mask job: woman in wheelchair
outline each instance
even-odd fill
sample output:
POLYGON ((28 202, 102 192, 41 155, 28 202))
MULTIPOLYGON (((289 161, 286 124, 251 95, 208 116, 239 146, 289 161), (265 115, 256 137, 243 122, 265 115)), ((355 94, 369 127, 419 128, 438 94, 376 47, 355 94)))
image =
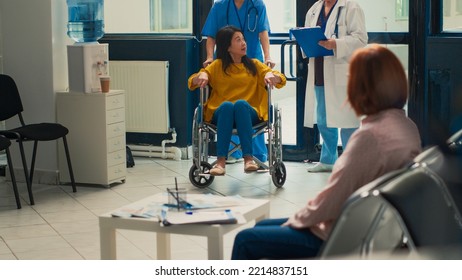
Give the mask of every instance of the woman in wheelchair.
POLYGON ((216 51, 217 59, 207 66, 191 76, 188 81, 188 86, 190 90, 209 85, 214 89, 204 108, 204 120, 217 126, 217 162, 210 171, 210 175, 217 176, 226 175, 225 167, 233 128, 236 128, 239 136, 244 157, 244 172, 256 171, 259 167, 253 160, 252 141, 253 125, 268 119, 267 96, 266 86, 280 88, 285 85, 286 79, 283 74, 270 68, 256 59, 251 59, 246 56, 246 42, 240 29, 232 26, 226 26, 219 30, 216 36, 216 51))

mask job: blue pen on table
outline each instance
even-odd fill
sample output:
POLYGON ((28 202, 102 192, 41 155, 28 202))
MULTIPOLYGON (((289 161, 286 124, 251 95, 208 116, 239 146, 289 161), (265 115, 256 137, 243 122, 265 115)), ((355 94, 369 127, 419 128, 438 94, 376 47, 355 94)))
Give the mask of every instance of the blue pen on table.
MULTIPOLYGON (((231 210, 229 209, 227 209, 223 212, 225 212, 229 219, 234 219, 234 215, 233 217, 231 210)), ((185 214, 188 215, 192 215, 195 213, 192 211, 186 211, 185 214)))

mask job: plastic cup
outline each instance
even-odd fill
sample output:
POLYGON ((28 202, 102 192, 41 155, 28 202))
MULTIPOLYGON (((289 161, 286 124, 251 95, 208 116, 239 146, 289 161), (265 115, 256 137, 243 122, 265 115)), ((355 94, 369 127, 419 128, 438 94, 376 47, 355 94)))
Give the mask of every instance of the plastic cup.
POLYGON ((110 77, 108 76, 100 76, 101 87, 101 91, 104 93, 105 93, 109 92, 110 86, 110 77))
POLYGON ((184 203, 186 202, 187 194, 187 189, 185 188, 177 188, 179 189, 173 188, 167 188, 168 194, 168 204, 174 206, 172 209, 185 210, 184 207, 184 203))

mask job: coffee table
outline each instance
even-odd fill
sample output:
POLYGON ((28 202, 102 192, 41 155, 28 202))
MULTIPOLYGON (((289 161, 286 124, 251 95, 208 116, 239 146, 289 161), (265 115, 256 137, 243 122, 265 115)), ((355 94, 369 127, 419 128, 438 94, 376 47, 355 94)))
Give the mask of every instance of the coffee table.
MULTIPOLYGON (((141 207, 139 206, 148 205, 153 202, 163 202, 166 198, 165 194, 157 194, 99 216, 101 260, 113 260, 117 258, 116 251, 116 230, 121 229, 156 232, 157 255, 157 259, 171 259, 170 234, 192 235, 207 237, 208 259, 223 259, 224 252, 223 243, 223 235, 237 228, 244 226, 246 224, 217 224, 211 225, 199 224, 183 225, 161 226, 157 218, 122 218, 112 217, 112 213, 116 212, 123 209, 141 207)), ((234 212, 239 213, 248 221, 257 221, 269 217, 270 205, 269 200, 259 199, 252 199, 244 198, 245 204, 243 205, 226 207, 234 212)), ((208 196, 204 194, 204 199, 208 196)))

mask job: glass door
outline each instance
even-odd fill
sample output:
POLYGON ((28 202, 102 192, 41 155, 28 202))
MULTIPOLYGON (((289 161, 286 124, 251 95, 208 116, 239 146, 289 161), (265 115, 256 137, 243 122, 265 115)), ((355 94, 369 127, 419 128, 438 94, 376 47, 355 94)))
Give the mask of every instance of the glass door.
MULTIPOLYGON (((284 156, 284 160, 316 160, 319 155, 317 144, 321 141, 316 129, 303 127, 304 104, 306 87, 307 65, 302 59, 299 49, 295 41, 289 40, 289 29, 296 26, 303 26, 308 9, 317 1, 315 0, 265 0, 271 27, 271 49, 273 59, 278 62, 277 69, 282 71, 290 80, 285 88, 277 92, 275 100, 282 109, 284 156)), ((409 0, 378 1, 362 0, 356 0, 364 10, 366 18, 366 27, 369 37, 369 43, 376 43, 384 45, 394 52, 400 59, 407 72, 408 68, 409 48, 408 50, 409 0)), ((456 2, 453 6, 457 6, 456 2)))
MULTIPOLYGON (((289 59, 283 61, 281 57, 285 55, 281 53, 282 47, 281 43, 288 39, 288 30, 296 26, 296 6, 294 0, 270 0, 265 2, 267 8, 267 12, 271 28, 271 57, 276 63, 275 69, 279 71, 286 69, 294 62, 289 59)), ((283 144, 288 145, 296 145, 296 112, 295 108, 296 100, 296 86, 295 79, 287 82, 286 86, 281 89, 273 91, 273 103, 277 104, 282 113, 282 124, 283 144)))
POLYGON ((274 92, 273 101, 281 109, 282 117, 282 126, 283 156, 284 160, 302 161, 310 157, 318 138, 315 130, 303 127, 304 98, 306 83, 306 66, 301 59, 298 48, 295 42, 290 40, 289 35, 289 29, 299 26, 303 26, 304 21, 304 17, 308 8, 313 4, 306 0, 266 0, 265 2, 270 23, 271 29, 270 39, 271 43, 271 55, 274 61, 277 62, 275 69, 284 73, 288 79, 287 85, 283 88, 274 92))

